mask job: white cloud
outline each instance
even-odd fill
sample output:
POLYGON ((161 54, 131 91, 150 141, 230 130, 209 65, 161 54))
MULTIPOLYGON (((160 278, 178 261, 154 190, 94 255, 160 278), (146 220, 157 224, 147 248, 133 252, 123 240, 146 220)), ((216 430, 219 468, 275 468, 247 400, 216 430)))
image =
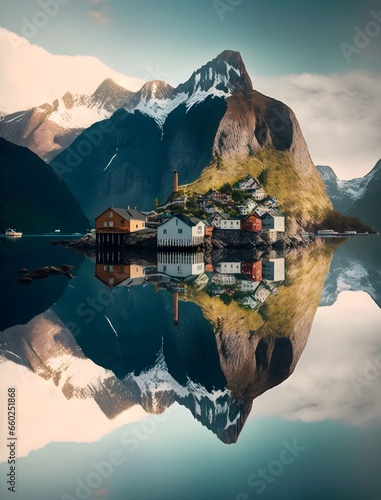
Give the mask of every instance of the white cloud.
POLYGON ((91 94, 105 78, 111 78, 119 84, 130 90, 135 91, 140 89, 144 82, 140 79, 124 75, 112 69, 93 56, 77 56, 55 55, 51 54, 44 49, 5 29, 0 28, 0 112, 9 113, 23 110, 49 102, 61 97, 67 92, 91 94))
POLYGON ((379 334, 381 318, 381 311, 368 294, 361 292, 342 292, 334 306, 318 308, 307 345, 294 372, 285 382, 262 395, 254 403, 253 416, 266 416, 273 415, 290 420, 299 420, 303 422, 314 422, 326 420, 334 420, 353 425, 379 424, 381 420, 380 408, 381 380, 381 346, 379 334))
POLYGON ((108 0, 88 0, 89 3, 92 4, 95 8, 89 11, 89 17, 96 22, 101 24, 110 22, 109 21, 108 12, 109 9, 108 0))
POLYGON ((350 72, 345 74, 320 75, 316 74, 289 75, 277 78, 252 77, 254 88, 260 92, 280 100, 289 106, 296 114, 315 164, 331 165, 340 179, 348 179, 364 175, 369 172, 381 157, 380 131, 381 127, 381 90, 379 74, 364 72, 350 72))

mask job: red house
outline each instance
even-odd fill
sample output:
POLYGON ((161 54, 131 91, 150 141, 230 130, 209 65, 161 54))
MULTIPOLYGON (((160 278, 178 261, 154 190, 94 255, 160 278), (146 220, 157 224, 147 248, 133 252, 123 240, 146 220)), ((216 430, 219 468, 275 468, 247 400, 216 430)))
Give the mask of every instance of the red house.
POLYGON ((241 267, 241 271, 248 279, 253 281, 258 282, 262 280, 262 261, 258 261, 256 262, 242 262, 241 267))
POLYGON ((258 215, 254 214, 250 214, 241 221, 241 229, 245 231, 261 231, 262 229, 262 220, 258 215))

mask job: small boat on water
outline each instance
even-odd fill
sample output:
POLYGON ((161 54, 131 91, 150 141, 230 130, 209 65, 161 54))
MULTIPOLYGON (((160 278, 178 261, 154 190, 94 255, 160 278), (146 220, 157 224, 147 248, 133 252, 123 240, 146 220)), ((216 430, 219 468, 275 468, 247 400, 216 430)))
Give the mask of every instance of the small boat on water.
POLYGON ((20 237, 22 236, 22 232, 17 232, 16 230, 8 228, 7 230, 6 228, 5 235, 8 236, 20 237))

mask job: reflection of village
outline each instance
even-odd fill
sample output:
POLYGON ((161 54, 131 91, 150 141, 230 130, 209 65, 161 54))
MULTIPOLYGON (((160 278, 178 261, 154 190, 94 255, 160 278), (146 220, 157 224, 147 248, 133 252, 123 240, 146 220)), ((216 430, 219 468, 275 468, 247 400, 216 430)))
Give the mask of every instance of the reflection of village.
POLYGON ((96 263, 96 275, 107 287, 112 288, 122 286, 128 287, 140 285, 145 287, 148 283, 155 285, 157 290, 164 289, 174 294, 175 300, 175 312, 177 308, 178 293, 182 295, 185 301, 188 292, 193 291, 198 292, 202 290, 212 297, 218 297, 226 304, 234 301, 244 308, 257 309, 265 302, 270 295, 278 294, 278 289, 285 278, 285 259, 271 254, 266 258, 254 261, 222 260, 206 264, 203 252, 158 252, 156 263, 151 259, 146 260, 134 258, 130 259, 120 252, 98 251, 96 263))

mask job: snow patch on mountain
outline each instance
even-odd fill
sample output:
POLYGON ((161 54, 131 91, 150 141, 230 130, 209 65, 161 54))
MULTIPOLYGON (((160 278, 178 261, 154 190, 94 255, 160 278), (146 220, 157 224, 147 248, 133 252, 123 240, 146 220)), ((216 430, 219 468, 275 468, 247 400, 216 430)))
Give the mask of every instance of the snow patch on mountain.
POLYGON ((152 98, 150 99, 141 99, 138 105, 130 111, 134 111, 136 110, 142 113, 152 117, 160 127, 163 127, 165 121, 167 117, 170 113, 187 99, 187 94, 181 92, 172 99, 167 98, 167 99, 152 98))
POLYGON ((62 99, 59 99, 58 109, 49 116, 49 120, 61 126, 66 129, 86 129, 95 123, 110 117, 112 113, 104 109, 98 107, 94 105, 90 106, 83 104, 77 106, 73 106, 69 110, 62 99))

